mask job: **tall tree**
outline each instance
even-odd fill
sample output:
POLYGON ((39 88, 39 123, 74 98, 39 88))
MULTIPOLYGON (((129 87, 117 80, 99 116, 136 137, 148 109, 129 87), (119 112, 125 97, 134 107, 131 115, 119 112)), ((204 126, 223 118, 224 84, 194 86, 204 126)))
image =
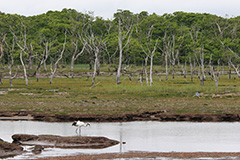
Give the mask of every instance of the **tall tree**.
POLYGON ((115 14, 114 15, 115 19, 118 23, 118 36, 119 54, 119 61, 118 65, 117 74, 116 84, 120 84, 121 83, 120 80, 122 66, 123 52, 124 50, 128 45, 129 44, 132 33, 132 13, 130 11, 124 10, 126 11, 118 10, 119 11, 115 14))

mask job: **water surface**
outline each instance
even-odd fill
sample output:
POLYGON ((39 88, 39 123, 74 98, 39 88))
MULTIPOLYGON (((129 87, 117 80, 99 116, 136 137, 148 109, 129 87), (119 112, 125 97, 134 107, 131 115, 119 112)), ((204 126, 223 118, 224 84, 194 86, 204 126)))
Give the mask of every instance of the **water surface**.
MULTIPOLYGON (((160 152, 234 152, 240 152, 240 122, 228 123, 224 122, 220 123, 211 123, 173 122, 150 122, 135 122, 113 123, 91 123, 91 126, 82 129, 82 136, 102 136, 119 141, 126 142, 126 144, 121 144, 104 149, 67 149, 47 148, 39 155, 33 155, 31 152, 17 157, 23 159, 39 157, 69 155, 84 153, 107 153, 118 152, 137 151, 160 152)), ((8 142, 12 142, 11 136, 14 134, 33 134, 38 135, 47 134, 65 136, 76 136, 75 129, 70 123, 53 123, 29 121, 0 121, 0 138, 8 142)), ((27 150, 30 147, 26 147, 27 150)))

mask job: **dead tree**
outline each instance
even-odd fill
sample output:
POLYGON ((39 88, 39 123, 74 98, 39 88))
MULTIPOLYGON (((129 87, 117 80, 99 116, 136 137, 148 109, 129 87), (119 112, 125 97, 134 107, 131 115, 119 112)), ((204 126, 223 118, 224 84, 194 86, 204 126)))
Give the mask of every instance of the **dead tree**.
POLYGON ((189 58, 190 67, 191 73, 191 80, 193 83, 193 69, 192 60, 190 56, 189 58))
MULTIPOLYGON (((71 43, 72 47, 71 52, 72 52, 71 65, 71 72, 73 72, 74 68, 74 63, 84 52, 85 48, 87 44, 86 40, 82 37, 84 37, 83 33, 84 33, 89 24, 86 20, 88 19, 86 18, 88 17, 84 16, 79 19, 80 21, 81 19, 83 26, 81 26, 81 33, 77 32, 79 33, 76 32, 78 27, 79 27, 81 23, 79 21, 77 24, 73 24, 71 31, 70 29, 71 37, 71 43), (83 44, 82 45, 82 47, 80 50, 79 43, 83 44)), ((77 19, 79 16, 81 15, 77 15, 77 19)))
POLYGON ((100 54, 103 47, 107 45, 104 44, 106 43, 105 39, 104 39, 100 36, 96 36, 92 33, 91 35, 87 37, 87 47, 86 47, 88 52, 90 52, 94 53, 95 56, 94 67, 93 75, 92 80, 92 85, 91 85, 92 87, 96 85, 95 84, 96 75, 99 75, 100 61, 100 54))
POLYGON ((206 80, 205 74, 204 59, 204 52, 205 54, 204 50, 204 46, 203 33, 201 35, 201 40, 202 46, 200 52, 200 57, 199 55, 200 59, 200 62, 202 63, 200 63, 202 75, 201 82, 201 86, 205 85, 204 84, 205 79, 206 80))
POLYGON ((167 34, 165 31, 165 35, 163 39, 163 51, 162 51, 164 55, 165 59, 165 68, 166 76, 166 80, 168 80, 169 71, 168 70, 168 64, 169 58, 168 60, 170 53, 170 41, 167 41, 167 34))
POLYGON ((66 40, 67 36, 65 31, 65 37, 62 50, 59 56, 54 65, 54 70, 52 69, 52 65, 51 67, 51 71, 50 84, 52 84, 53 80, 54 77, 57 70, 58 64, 59 62, 62 58, 65 50, 66 40))
POLYGON ((148 81, 149 83, 148 76, 148 70, 147 72, 148 61, 149 55, 147 53, 146 56, 144 60, 145 62, 145 71, 146 83, 148 87, 148 81))
POLYGON ((168 80, 169 70, 168 72, 168 67, 169 65, 172 66, 172 77, 174 80, 175 72, 176 58, 177 60, 179 55, 181 44, 182 46, 182 41, 179 45, 177 51, 176 48, 176 39, 174 34, 172 34, 168 36, 166 32, 165 35, 165 36, 163 40, 164 44, 165 57, 166 69, 166 80, 168 80))
MULTIPOLYGON (((5 34, 1 37, 2 39, 0 43, 0 53, 1 51, 0 58, 0 63, 1 61, 1 60, 4 55, 3 45, 5 41, 6 34, 5 34)), ((0 84, 3 84, 2 79, 2 75, 0 72, 0 84)))
POLYGON ((171 40, 170 45, 167 46, 169 50, 167 53, 169 54, 170 63, 172 66, 172 77, 174 80, 175 76, 175 70, 176 60, 180 59, 179 58, 180 49, 181 49, 183 42, 184 35, 179 37, 178 41, 177 39, 176 41, 176 37, 173 33, 171 37, 169 40, 170 42, 171 40))
POLYGON ((92 80, 92 85, 90 86, 95 86, 95 81, 97 73, 98 68, 97 70, 97 68, 99 65, 98 66, 100 55, 101 40, 100 40, 97 38, 92 34, 89 38, 88 36, 88 50, 89 52, 93 52, 95 56, 94 67, 93 75, 92 80))
POLYGON ((148 82, 148 72, 147 70, 149 56, 150 58, 150 68, 149 72, 150 86, 152 86, 153 82, 152 76, 153 64, 153 60, 158 43, 158 39, 154 41, 152 38, 153 28, 154 25, 152 25, 149 29, 146 34, 146 41, 144 45, 144 47, 140 42, 140 45, 142 49, 145 54, 145 69, 146 81, 147 87, 149 83, 148 82))
POLYGON ((10 61, 8 63, 9 73, 9 77, 10 87, 13 87, 13 79, 15 79, 18 73, 19 67, 17 66, 15 70, 16 70, 15 74, 13 75, 12 76, 13 72, 13 70, 12 72, 14 65, 14 59, 13 54, 15 46, 15 40, 13 37, 12 43, 12 47, 9 46, 7 42, 5 42, 6 45, 9 51, 10 61))
POLYGON ((222 46, 222 50, 224 51, 225 56, 227 59, 228 66, 229 70, 228 74, 228 78, 231 79, 231 70, 232 62, 231 64, 232 54, 228 54, 227 51, 227 50, 231 49, 229 48, 229 44, 227 44, 227 42, 228 36, 227 38, 226 33, 230 27, 229 22, 228 24, 228 20, 224 21, 223 20, 221 25, 220 22, 222 21, 218 22, 217 19, 214 24, 213 28, 215 32, 215 36, 217 40, 218 41, 219 41, 222 46))
POLYGON ((197 61, 197 64, 200 65, 198 61, 197 54, 196 52, 197 46, 199 39, 198 39, 200 28, 199 29, 198 25, 194 25, 191 27, 191 31, 190 29, 189 34, 193 43, 193 50, 194 56, 193 63, 194 61, 192 69, 194 70, 196 66, 195 67, 196 63, 195 61, 197 61))
MULTIPOLYGON (((237 66, 232 62, 232 58, 230 58, 229 57, 228 61, 234 69, 239 78, 240 78, 239 67, 239 63, 237 66)), ((232 57, 239 61, 240 59, 240 57, 236 54, 238 53, 236 53, 231 49, 228 47, 228 49, 232 54, 231 53, 232 56, 230 57, 232 57)))
POLYGON ((124 50, 128 45, 129 44, 132 33, 132 22, 130 21, 129 23, 125 24, 123 23, 124 19, 124 18, 121 14, 121 12, 118 18, 118 37, 119 53, 119 61, 118 65, 117 74, 116 83, 117 85, 121 83, 120 80, 122 66, 123 52, 124 50), (127 40, 125 44, 124 45, 124 40, 127 40))
POLYGON ((50 42, 46 42, 44 48, 44 49, 41 55, 40 54, 41 59, 39 59, 39 62, 36 68, 34 74, 33 72, 33 76, 37 76, 37 82, 39 79, 37 75, 38 71, 43 64, 44 66, 45 73, 47 70, 46 65, 46 61, 48 58, 51 47, 51 42, 49 43, 50 42))
POLYGON ((23 59, 23 53, 25 53, 28 57, 27 46, 27 38, 26 27, 22 22, 21 25, 21 30, 20 28, 18 32, 21 35, 17 36, 13 28, 11 27, 10 26, 10 30, 14 38, 17 45, 20 49, 20 53, 19 55, 21 64, 22 64, 23 69, 24 73, 24 77, 26 86, 28 86, 28 80, 27 69, 23 59))
POLYGON ((214 68, 211 64, 210 67, 210 72, 215 82, 215 86, 217 90, 218 87, 219 77, 220 74, 219 69, 220 60, 218 60, 217 74, 216 76, 214 69, 214 68))
POLYGON ((12 71, 14 64, 13 52, 15 47, 15 42, 13 38, 12 47, 13 48, 8 47, 10 52, 9 52, 11 59, 9 63, 9 68, 8 66, 9 70, 9 79, 10 87, 13 87, 13 79, 15 79, 16 78, 18 73, 19 67, 16 68, 16 71, 14 75, 12 75, 12 71))
POLYGON ((86 41, 82 39, 83 38, 79 36, 81 35, 78 35, 80 40, 81 40, 81 41, 83 45, 83 47, 79 50, 78 44, 79 45, 78 39, 77 38, 75 42, 73 42, 73 45, 75 45, 75 47, 74 51, 72 55, 71 62, 71 72, 73 72, 74 68, 74 63, 78 58, 79 57, 84 53, 85 48, 87 44, 87 43, 86 41))
POLYGON ((13 79, 15 79, 18 73, 19 67, 17 67, 14 75, 12 75, 12 71, 14 63, 14 60, 12 51, 10 52, 11 60, 9 66, 9 77, 10 87, 13 87, 13 79))
MULTIPOLYGON (((205 61, 204 63, 205 58, 204 45, 204 41, 203 36, 204 32, 202 29, 201 34, 201 39, 200 44, 201 44, 200 48, 196 48, 197 43, 199 43, 198 37, 200 29, 199 28, 195 29, 193 27, 193 31, 190 32, 190 34, 191 38, 194 43, 194 61, 195 59, 199 67, 198 70, 198 77, 201 81, 201 86, 205 85, 204 84, 205 79, 206 81, 205 70, 205 65, 204 67, 205 61)), ((192 64, 190 61, 191 70, 192 70, 192 67, 193 68, 191 64, 192 64)), ((191 71, 191 75, 193 72, 191 71)))

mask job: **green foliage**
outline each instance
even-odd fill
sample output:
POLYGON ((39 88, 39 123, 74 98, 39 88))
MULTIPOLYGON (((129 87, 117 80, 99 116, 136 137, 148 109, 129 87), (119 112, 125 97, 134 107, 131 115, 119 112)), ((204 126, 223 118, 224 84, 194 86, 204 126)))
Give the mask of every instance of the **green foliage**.
MULTIPOLYGON (((13 37, 11 31, 12 29, 18 38, 18 40, 22 40, 23 25, 26 29, 28 47, 32 43, 35 57, 40 53, 44 52, 44 46, 47 42, 51 43, 51 56, 59 53, 64 42, 64 35, 67 31, 67 43, 65 52, 63 59, 65 64, 70 64, 74 46, 72 41, 77 39, 79 35, 83 35, 85 33, 93 33, 97 36, 104 36, 103 39, 106 39, 106 45, 108 49, 108 53, 102 49, 101 58, 101 63, 106 63, 104 60, 108 59, 107 63, 117 63, 118 54, 116 51, 118 48, 118 27, 119 19, 123 20, 120 26, 127 28, 131 27, 133 31, 132 32, 131 43, 124 51, 124 57, 130 59, 124 62, 132 64, 141 65, 144 56, 139 43, 140 42, 146 46, 146 34, 150 27, 153 26, 151 38, 154 40, 159 39, 159 45, 157 50, 158 56, 155 57, 154 62, 155 64, 160 62, 164 51, 163 42, 164 35, 170 36, 175 35, 176 41, 175 51, 180 47, 179 58, 180 62, 185 62, 185 60, 193 55, 193 42, 189 34, 192 29, 197 26, 199 30, 199 34, 196 46, 196 48, 202 47, 200 34, 204 33, 203 40, 206 54, 205 55, 205 63, 208 63, 211 54, 212 56, 212 63, 215 65, 220 58, 223 63, 227 64, 227 60, 226 58, 229 54, 226 48, 230 47, 234 53, 239 56, 240 46, 240 36, 239 17, 231 18, 224 18, 209 14, 178 12, 171 14, 156 15, 155 13, 151 14, 145 11, 135 14, 128 10, 118 10, 114 15, 114 20, 106 20, 99 16, 94 17, 93 13, 86 13, 84 14, 73 9, 66 9, 66 8, 61 11, 49 11, 46 13, 34 16, 27 17, 14 14, 13 15, 0 12, 0 35, 6 34, 6 41, 8 45, 4 45, 4 50, 5 54, 2 60, 5 64, 9 63, 9 56, 6 54, 10 52, 11 45, 13 44, 13 37), (222 37, 219 33, 219 29, 216 24, 218 23, 223 32, 222 37), (182 47, 179 46, 180 42, 183 38, 182 47)), ((76 63, 90 63, 89 54, 83 54, 76 63)), ((15 44, 14 55, 15 63, 19 63, 19 57, 20 49, 15 44)), ((78 42, 79 49, 83 46, 79 40, 78 42)), ((50 65, 50 59, 46 62, 50 65)), ((34 62, 38 61, 36 58, 34 62)))

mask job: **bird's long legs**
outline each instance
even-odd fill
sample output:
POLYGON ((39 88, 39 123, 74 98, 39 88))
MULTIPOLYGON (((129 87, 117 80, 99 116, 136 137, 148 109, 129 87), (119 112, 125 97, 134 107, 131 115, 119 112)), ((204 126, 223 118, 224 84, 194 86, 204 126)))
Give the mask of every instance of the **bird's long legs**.
POLYGON ((81 136, 81 127, 79 127, 79 136, 81 136))
POLYGON ((78 127, 75 132, 77 132, 75 133, 79 136, 81 136, 81 127, 78 127))

